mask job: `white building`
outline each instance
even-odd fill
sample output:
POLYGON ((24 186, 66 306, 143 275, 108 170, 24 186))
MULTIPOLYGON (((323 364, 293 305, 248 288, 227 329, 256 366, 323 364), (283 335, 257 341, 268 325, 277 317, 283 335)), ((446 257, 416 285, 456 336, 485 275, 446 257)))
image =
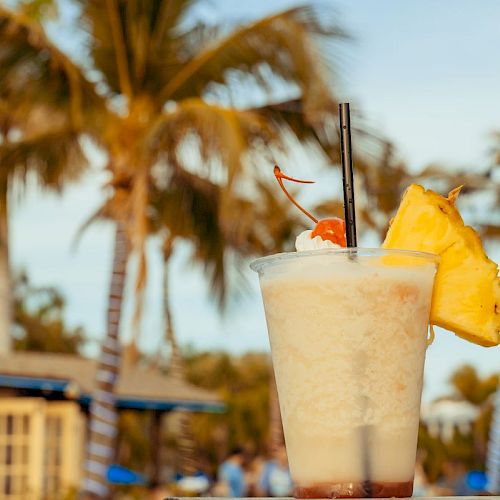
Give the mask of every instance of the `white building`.
MULTIPOLYGON (((80 485, 87 432, 88 407, 92 396, 97 362, 72 355, 19 352, 0 358, 0 499, 5 500, 38 500, 45 498, 56 500, 80 485)), ((156 435, 160 438, 161 418, 164 414, 176 409, 183 409, 195 412, 222 412, 225 406, 210 392, 165 376, 154 370, 130 367, 121 371, 117 389, 117 408, 155 412, 156 435)), ((155 464, 155 469, 160 470, 162 464, 155 464)))
POLYGON ((478 416, 480 411, 478 407, 464 400, 446 399, 441 399, 422 407, 421 414, 421 420, 427 427, 431 435, 435 437, 439 436, 445 441, 451 440, 456 429, 464 435, 471 429, 471 426, 478 416))

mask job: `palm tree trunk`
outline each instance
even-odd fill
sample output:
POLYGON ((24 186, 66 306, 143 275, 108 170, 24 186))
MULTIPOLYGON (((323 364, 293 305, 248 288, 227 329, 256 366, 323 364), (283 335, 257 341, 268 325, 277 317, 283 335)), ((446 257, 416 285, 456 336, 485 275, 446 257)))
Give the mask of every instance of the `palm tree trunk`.
POLYGON ((90 408, 90 435, 85 466, 84 491, 92 498, 102 499, 109 498, 109 486, 106 479, 107 470, 115 454, 115 444, 117 433, 117 414, 115 406, 115 389, 119 371, 120 359, 119 330, 126 273, 126 268, 129 252, 129 244, 123 223, 117 221, 116 225, 114 255, 111 284, 108 301, 107 324, 107 332, 98 363, 95 388, 90 408))
MULTIPOLYGON (((181 353, 174 332, 172 313, 170 308, 169 297, 169 262, 172 250, 172 241, 167 238, 164 243, 163 252, 163 304, 165 323, 165 339, 171 350, 170 359, 169 375, 174 379, 182 381, 185 379, 185 369, 181 353)), ((178 462, 180 470, 183 474, 191 474, 195 472, 196 467, 194 457, 195 445, 192 430, 192 417, 189 411, 183 410, 177 411, 179 418, 179 431, 177 439, 178 462)))
POLYGON ((0 355, 8 355, 11 345, 11 321, 12 317, 11 312, 11 285, 9 259, 8 232, 8 206, 7 202, 8 192, 7 182, 2 182, 0 186, 0 355))

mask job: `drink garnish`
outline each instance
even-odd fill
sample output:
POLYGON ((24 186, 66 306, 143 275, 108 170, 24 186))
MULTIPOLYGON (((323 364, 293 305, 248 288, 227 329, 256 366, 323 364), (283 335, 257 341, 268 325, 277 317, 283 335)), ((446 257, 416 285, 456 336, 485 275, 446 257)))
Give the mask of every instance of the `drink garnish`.
POLYGON ((275 165, 274 170, 274 174, 281 188, 289 200, 304 214, 316 224, 311 234, 311 239, 312 239, 319 235, 323 241, 330 241, 335 245, 346 248, 345 223, 343 219, 336 217, 327 218, 319 220, 316 218, 299 204, 296 201, 288 192, 284 185, 283 180, 287 180, 293 182, 305 184, 311 184, 315 181, 301 180, 289 176, 283 173, 278 165, 275 165))
POLYGON ((456 206, 456 200, 460 191, 460 187, 451 191, 447 198, 414 184, 407 189, 385 239, 382 247, 429 252, 440 256, 440 261, 435 280, 430 319, 432 325, 440 326, 474 343, 486 346, 493 346, 500 344, 500 281, 497 264, 488 258, 478 235, 470 226, 466 226, 456 206))

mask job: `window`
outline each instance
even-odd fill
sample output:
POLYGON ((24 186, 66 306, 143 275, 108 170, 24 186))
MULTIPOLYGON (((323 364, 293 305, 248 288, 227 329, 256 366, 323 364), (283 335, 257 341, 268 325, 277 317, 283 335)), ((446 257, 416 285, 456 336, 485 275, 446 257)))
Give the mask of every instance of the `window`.
POLYGON ((36 399, 12 399, 0 399, 0 498, 7 500, 35 500, 40 489, 40 478, 38 472, 41 468, 41 456, 40 452, 42 443, 43 409, 45 401, 36 399))
POLYGON ((0 500, 37 500, 44 498, 55 500, 64 496, 70 488, 78 486, 81 471, 84 418, 75 402, 52 402, 37 398, 1 398, 0 403, 0 500))
POLYGON ((55 499, 62 497, 70 488, 79 486, 83 457, 84 419, 77 404, 72 402, 48 402, 45 411, 45 446, 44 469, 44 494, 46 498, 55 499))
POLYGON ((44 477, 44 495, 48 498, 55 498, 61 490, 61 455, 63 454, 62 445, 62 428, 63 424, 61 416, 47 416, 45 423, 45 453, 44 468, 45 472, 44 477))

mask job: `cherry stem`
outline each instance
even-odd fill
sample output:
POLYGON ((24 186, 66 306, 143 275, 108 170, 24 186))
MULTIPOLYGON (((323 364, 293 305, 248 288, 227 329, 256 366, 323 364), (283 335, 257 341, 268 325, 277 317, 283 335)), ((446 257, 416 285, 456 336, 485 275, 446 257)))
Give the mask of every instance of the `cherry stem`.
POLYGON ((309 184, 315 183, 313 181, 309 181, 296 179, 292 177, 288 176, 283 173, 278 165, 275 165, 274 170, 274 174, 281 188, 289 200, 301 211, 308 217, 316 224, 318 223, 318 219, 317 219, 311 214, 296 202, 294 198, 292 197, 284 186, 283 179, 298 183, 309 184))

